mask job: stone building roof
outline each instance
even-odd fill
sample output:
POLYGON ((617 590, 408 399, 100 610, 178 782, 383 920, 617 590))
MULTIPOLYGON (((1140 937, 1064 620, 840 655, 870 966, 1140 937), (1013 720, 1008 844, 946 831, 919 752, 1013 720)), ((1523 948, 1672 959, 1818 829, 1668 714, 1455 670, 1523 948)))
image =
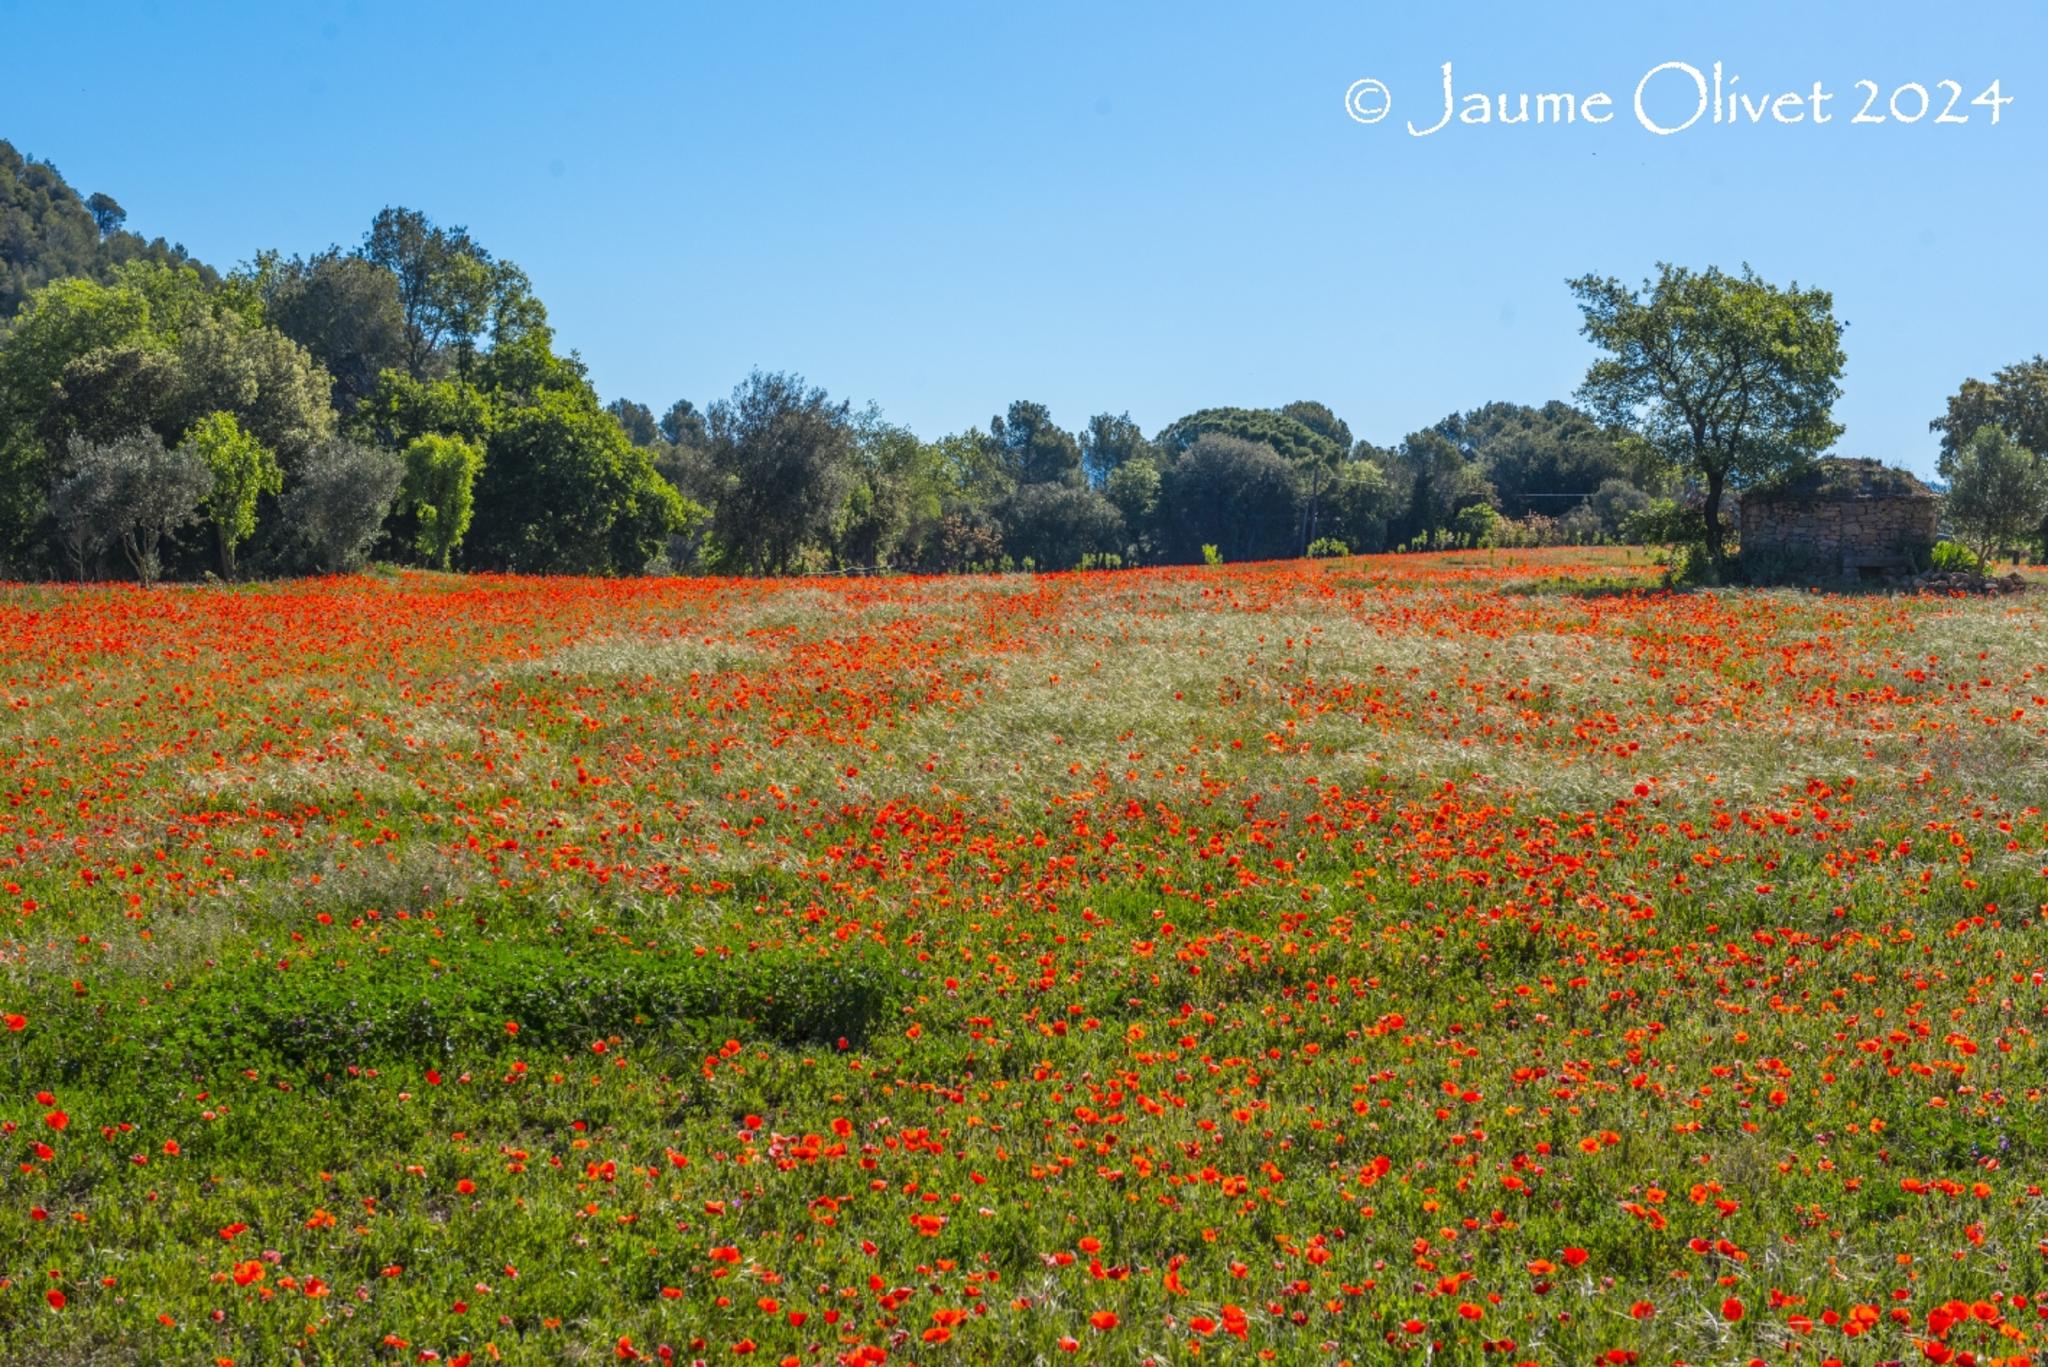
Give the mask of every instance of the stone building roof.
POLYGON ((1772 503, 1787 502, 1852 502, 1881 499, 1934 499, 1934 492, 1910 473, 1873 459, 1829 457, 1814 461, 1792 475, 1745 491, 1744 502, 1772 503))

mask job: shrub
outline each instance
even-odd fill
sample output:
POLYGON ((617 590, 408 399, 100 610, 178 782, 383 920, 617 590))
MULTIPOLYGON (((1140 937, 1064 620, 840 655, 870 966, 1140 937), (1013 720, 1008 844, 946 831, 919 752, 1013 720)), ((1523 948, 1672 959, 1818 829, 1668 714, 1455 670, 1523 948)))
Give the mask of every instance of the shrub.
POLYGON ((1310 558, 1321 558, 1344 557, 1351 555, 1350 547, 1343 541, 1333 537, 1320 537, 1310 543, 1306 551, 1310 558))
POLYGON ((403 1058, 429 1062, 464 1050, 487 1050, 508 1042, 507 1021, 517 1023, 520 1047, 578 1047, 615 1034, 647 1042, 714 1046, 729 1032, 746 1031, 784 1045, 861 1041, 882 1013, 885 980, 879 970, 862 962, 822 958, 813 952, 765 951, 727 957, 631 953, 594 947, 573 953, 553 944, 487 941, 460 955, 442 943, 401 942, 374 958, 301 958, 283 970, 271 959, 214 970, 172 999, 176 1014, 160 1046, 170 1052, 161 1062, 193 1072, 223 1066, 285 1065, 318 1074, 403 1058))
POLYGON ((187 450, 167 451, 153 433, 143 430, 110 442, 94 443, 75 438, 69 443, 65 468, 50 496, 61 542, 82 579, 108 544, 118 541, 141 583, 146 587, 161 577, 161 543, 193 520, 214 485, 214 477, 200 457, 187 450))
POLYGON ((280 517, 302 548, 307 566, 317 571, 346 572, 360 567, 382 528, 403 474, 400 459, 390 451, 335 438, 314 448, 300 463, 280 503, 280 517))
POLYGON ((1932 571, 1947 573, 1960 572, 1976 574, 1983 574, 1985 567, 1983 560, 1967 547, 1954 541, 1941 541, 1932 548, 1929 565, 1932 571))

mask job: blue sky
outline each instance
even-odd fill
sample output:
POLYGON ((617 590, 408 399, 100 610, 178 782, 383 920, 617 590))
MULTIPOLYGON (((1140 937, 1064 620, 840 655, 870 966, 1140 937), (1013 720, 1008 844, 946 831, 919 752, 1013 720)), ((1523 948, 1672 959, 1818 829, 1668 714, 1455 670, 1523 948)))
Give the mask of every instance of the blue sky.
MULTIPOLYGON (((715 399, 753 367, 788 368, 931 435, 980 423, 1018 397, 1044 400, 1065 425, 1126 408, 1149 430, 1199 406, 1324 399, 1362 436, 1383 442, 1484 400, 1568 397, 1590 358, 1564 280, 1589 271, 1640 279, 1660 258, 1830 287, 1848 327, 1842 450, 1932 469, 1928 422, 1960 380, 2047 348, 2048 7, 2034 0, 1964 6, 1747 4, 1061 4, 90 4, 0 0, 7 72, 0 86, 0 136, 126 205, 133 229, 172 236, 215 264, 357 241, 378 207, 399 202, 455 224, 523 267, 606 397, 715 399), (1634 124, 1631 93, 1652 66, 1721 62, 1743 92, 1834 90, 1830 125, 1711 124, 1660 138, 1634 124), (1412 138, 1440 115, 1443 61, 1463 91, 1611 93, 1619 116, 1607 126, 1462 126, 1412 138), (1862 80, 1927 86, 1937 108, 1916 124, 1852 125, 1862 80), (1364 76, 1387 83, 1394 113, 1371 127, 1345 116, 1345 88, 1364 76), (1935 126, 1946 78, 1959 82, 1968 125, 1935 126), (1995 128, 1969 100, 1996 79, 2011 99, 1995 128)), ((1652 110, 1670 118, 1691 84, 1680 75, 1652 88, 1652 110)))

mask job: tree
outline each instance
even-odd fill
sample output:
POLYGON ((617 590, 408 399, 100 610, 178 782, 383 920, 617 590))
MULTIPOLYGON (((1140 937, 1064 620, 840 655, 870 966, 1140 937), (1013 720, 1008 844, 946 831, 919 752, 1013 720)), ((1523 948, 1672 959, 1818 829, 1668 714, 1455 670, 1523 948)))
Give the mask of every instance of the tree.
POLYGON ((2018 444, 2002 427, 1986 423, 1959 448, 1951 460, 1947 513, 1965 543, 1988 565, 2000 554, 2034 534, 2048 514, 2048 460, 2018 444))
POLYGON ((151 586, 161 574, 161 544, 193 519, 212 486, 212 476, 201 459, 188 450, 168 451, 153 431, 141 429, 104 444, 75 437, 68 442, 62 473, 50 499, 68 551, 82 579, 105 545, 117 539, 143 587, 151 586))
POLYGON ((395 275, 368 259, 332 249, 309 260, 284 260, 272 254, 259 258, 256 275, 266 320, 303 348, 332 377, 332 405, 345 416, 373 393, 384 370, 404 366, 408 358, 405 322, 395 275))
POLYGON ((490 257, 460 226, 444 229, 433 224, 421 211, 389 206, 376 216, 359 252, 363 259, 389 272, 396 283, 402 323, 404 366, 415 380, 427 379, 444 344, 452 345, 458 353, 458 373, 467 374, 477 339, 491 323, 494 309, 507 294, 518 295, 525 277, 513 280, 495 271, 490 257))
POLYGON ((2020 445, 2038 455, 2048 455, 2048 357, 2038 356, 2000 369, 1989 384, 1972 378, 1965 381, 1958 393, 1948 399, 1945 415, 1930 422, 1930 429, 1942 435, 1939 468, 1944 478, 1952 478, 1952 463, 1957 453, 1985 425, 1999 426, 2020 445))
POLYGON ((703 449, 709 444, 708 432, 704 417, 688 399, 678 399, 663 415, 659 421, 660 433, 674 446, 693 449, 703 449))
POLYGON ((1148 456, 1123 461, 1110 472, 1105 482, 1103 492, 1122 517, 1128 532, 1136 543, 1130 550, 1141 552, 1153 526, 1161 492, 1162 476, 1157 460, 1148 456))
POLYGON ((1081 469, 1081 447, 1074 437, 1053 423, 1047 406, 1036 402, 1020 400, 1011 403, 1006 413, 992 419, 989 435, 992 452, 1000 469, 1012 485, 1052 482, 1078 482, 1081 469))
POLYGON ((1309 400, 1290 405, 1293 411, 1229 408, 1202 410, 1179 420, 1161 432, 1157 443, 1168 452, 1184 451, 1203 435, 1223 435, 1269 447, 1289 463, 1296 477, 1298 497, 1291 501, 1297 515, 1292 554, 1303 554, 1314 535, 1324 493, 1348 446, 1349 430, 1326 406, 1309 400), (1337 436, 1347 439, 1340 445, 1337 436))
POLYGON ((1387 459, 1386 470, 1395 506, 1400 510, 1396 527, 1402 543, 1450 530, 1460 509, 1475 501, 1487 501, 1489 491, 1482 476, 1453 441, 1433 427, 1410 435, 1387 459))
POLYGON ((1103 413, 1091 417, 1079 436, 1083 470, 1089 485, 1102 490, 1113 474, 1131 462, 1149 456, 1152 449, 1139 426, 1127 412, 1119 415, 1103 413))
POLYGON ((1626 443, 1582 410, 1554 399, 1538 408, 1498 401, 1441 420, 1435 428, 1454 443, 1493 488, 1498 508, 1507 517, 1522 518, 1533 513, 1558 516, 1609 479, 1631 479, 1637 472, 1626 443))
MULTIPOLYGON (((1340 464, 1325 496, 1324 529, 1344 542, 1354 552, 1367 553, 1385 549, 1389 520, 1394 515, 1393 494, 1382 460, 1359 455, 1340 464)), ((1377 451, 1362 442, 1357 445, 1367 451, 1377 451)))
POLYGON ((713 404, 708 415, 712 463, 728 486, 714 514, 713 533, 731 563, 755 573, 780 574, 796 566, 807 551, 824 546, 846 495, 854 435, 849 404, 831 399, 822 388, 808 387, 800 375, 755 371, 735 388, 730 398, 713 404))
POLYGON ((277 494, 282 488, 282 471, 273 452, 243 429, 232 413, 213 412, 198 420, 187 432, 179 448, 197 458, 209 473, 210 485, 200 509, 215 530, 223 578, 234 577, 236 547, 256 531, 257 502, 262 494, 277 494))
POLYGON ((280 518, 303 555, 306 567, 321 573, 344 573, 359 568, 381 532, 404 470, 398 457, 390 451, 341 438, 328 439, 305 454, 285 489, 279 508, 280 518))
POLYGON ((219 281, 215 272, 193 261, 181 246, 145 239, 122 228, 127 214, 111 196, 99 193, 83 198, 50 163, 23 156, 12 144, 0 139, 0 328, 35 291, 53 282, 73 277, 104 283, 124 261, 150 261, 195 268, 210 285, 219 281))
POLYGON ((478 567, 534 573, 637 573, 662 550, 667 537, 688 515, 680 496, 655 472, 647 452, 628 443, 620 427, 585 388, 557 388, 536 392, 528 402, 502 405, 493 421, 482 471, 476 483, 474 519, 465 544, 465 560, 478 567))
POLYGON ((446 571, 470 526, 474 507, 474 487, 485 460, 481 447, 457 437, 430 433, 415 438, 404 448, 402 481, 397 498, 397 511, 412 524, 409 545, 429 564, 446 571))
POLYGON ((1578 393, 1609 426, 1637 428, 1657 451, 1704 482, 1704 546, 1717 572, 1726 566, 1721 505, 1725 490, 1793 470, 1831 445, 1843 429, 1830 416, 1843 368, 1842 325, 1834 316, 1832 296, 1824 290, 1772 286, 1745 266, 1738 277, 1711 268, 1701 273, 1663 263, 1639 293, 1613 278, 1585 276, 1569 283, 1582 311, 1584 335, 1606 354, 1592 365, 1578 393))
POLYGON ((1160 432, 1155 441, 1168 455, 1169 460, 1188 449, 1204 435, 1221 435, 1268 446, 1291 465, 1324 462, 1343 452, 1331 439, 1288 414, 1274 410, 1225 407, 1200 410, 1174 422, 1160 432))
POLYGON ((1353 437, 1348 425, 1336 415, 1328 405, 1315 400, 1300 400, 1283 406, 1279 411, 1281 415, 1292 419, 1328 441, 1337 453, 1347 453, 1353 445, 1353 437))
POLYGON ((628 438, 635 446, 644 447, 652 446, 660 435, 655 418, 648 406, 620 397, 606 406, 606 410, 616 419, 628 438))
POLYGON ((936 527, 942 513, 943 485, 936 451, 907 428, 886 422, 872 405, 855 419, 855 439, 849 451, 846 498, 833 536, 833 559, 839 566, 877 566, 897 562, 907 551, 911 556, 936 527))
POLYGON ((1001 510, 1005 552, 1020 563, 1028 559, 1040 570, 1053 571, 1076 568, 1088 554, 1120 553, 1124 545, 1125 525, 1117 509, 1102 494, 1079 485, 1051 481, 1021 484, 1001 510))
POLYGON ((226 310, 217 316, 202 316, 180 330, 174 347, 179 381, 168 426, 171 431, 185 430, 214 412, 233 414, 243 429, 289 464, 334 434, 336 421, 331 402, 332 378, 304 349, 277 330, 226 310))
POLYGON ((1184 564, 1201 560, 1201 546, 1215 544, 1228 562, 1288 557, 1295 554, 1298 506, 1294 467, 1269 446, 1219 434, 1208 434, 1196 439, 1162 475, 1159 514, 1169 557, 1184 564))

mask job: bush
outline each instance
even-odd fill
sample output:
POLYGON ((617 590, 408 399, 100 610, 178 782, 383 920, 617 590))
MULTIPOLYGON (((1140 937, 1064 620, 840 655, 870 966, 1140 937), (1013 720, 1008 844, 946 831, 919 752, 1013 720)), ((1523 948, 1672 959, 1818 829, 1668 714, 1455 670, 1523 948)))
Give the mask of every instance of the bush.
POLYGON ((66 464, 49 498, 62 546, 83 579, 108 545, 118 541, 142 585, 149 586, 162 574, 161 544, 196 517, 202 502, 214 487, 214 477, 202 460, 188 450, 167 451, 155 433, 143 430, 110 442, 96 443, 73 438, 67 449, 66 464))
POLYGON ((863 961, 821 958, 814 952, 765 951, 728 957, 640 954, 594 947, 573 953, 558 945, 489 941, 462 955, 441 942, 408 944, 401 940, 375 958, 324 959, 307 955, 282 971, 272 959, 213 971, 166 1003, 177 1015, 162 1033, 163 1062, 182 1070, 283 1064, 316 1074, 396 1060, 435 1061, 461 1051, 488 1050, 508 1043, 507 1021, 518 1023, 518 1048, 576 1048, 616 1034, 648 1042, 714 1047, 729 1033, 746 1033, 788 1045, 862 1041, 883 1011, 885 978, 863 961))
POLYGON ((1930 558, 1929 568, 1936 572, 1948 573, 1961 572, 1981 575, 1986 570, 1983 560, 1967 547, 1952 541, 1942 541, 1933 546, 1930 558))
POLYGON ((1200 547, 1203 563, 1208 566, 1215 567, 1224 564, 1223 558, 1216 544, 1206 543, 1200 547))
POLYGON ((403 474, 400 458, 389 451, 336 438, 318 446, 304 457, 280 502, 281 518, 302 550, 306 567, 321 572, 345 572, 360 568, 382 528, 403 474))
POLYGON ((1350 547, 1343 541, 1333 537, 1320 537, 1310 543, 1306 551, 1310 558, 1322 558, 1345 557, 1351 554, 1350 547))

